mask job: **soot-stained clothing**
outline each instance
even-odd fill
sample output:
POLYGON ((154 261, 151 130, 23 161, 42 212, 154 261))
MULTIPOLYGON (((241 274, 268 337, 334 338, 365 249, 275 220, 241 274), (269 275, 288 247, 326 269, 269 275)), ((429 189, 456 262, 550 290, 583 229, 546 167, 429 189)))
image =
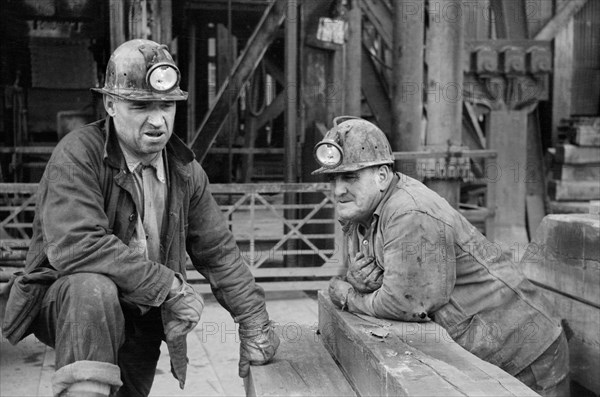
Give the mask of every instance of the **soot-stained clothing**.
POLYGON ((447 329, 451 337, 466 350, 514 375, 529 365, 557 340, 562 330, 558 320, 552 317, 548 305, 537 288, 532 285, 499 246, 490 242, 471 224, 445 200, 418 181, 402 174, 396 174, 392 183, 372 217, 370 225, 366 230, 354 222, 343 225, 348 262, 358 251, 373 257, 384 272, 382 286, 374 292, 365 294, 349 293, 347 305, 349 311, 403 321, 434 321, 447 329))

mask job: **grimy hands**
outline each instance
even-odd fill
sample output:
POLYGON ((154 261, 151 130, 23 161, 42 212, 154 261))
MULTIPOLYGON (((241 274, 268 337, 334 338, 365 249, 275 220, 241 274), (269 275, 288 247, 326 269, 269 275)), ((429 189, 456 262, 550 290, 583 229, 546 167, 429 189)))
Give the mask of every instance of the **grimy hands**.
POLYGON ((374 257, 369 256, 365 257, 360 251, 350 263, 348 268, 346 277, 348 282, 352 285, 357 292, 364 293, 370 293, 380 288, 383 281, 383 269, 377 265, 374 257))

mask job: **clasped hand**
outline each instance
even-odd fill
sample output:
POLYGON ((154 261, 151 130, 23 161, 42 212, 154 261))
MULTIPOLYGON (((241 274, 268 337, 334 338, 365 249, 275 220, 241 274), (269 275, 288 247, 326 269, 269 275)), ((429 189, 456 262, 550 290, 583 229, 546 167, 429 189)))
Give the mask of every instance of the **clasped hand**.
POLYGON ((370 293, 380 288, 383 282, 383 269, 377 265, 375 258, 370 256, 366 257, 360 252, 356 254, 356 255, 353 261, 349 264, 346 277, 348 282, 352 285, 357 292, 364 293, 370 293))

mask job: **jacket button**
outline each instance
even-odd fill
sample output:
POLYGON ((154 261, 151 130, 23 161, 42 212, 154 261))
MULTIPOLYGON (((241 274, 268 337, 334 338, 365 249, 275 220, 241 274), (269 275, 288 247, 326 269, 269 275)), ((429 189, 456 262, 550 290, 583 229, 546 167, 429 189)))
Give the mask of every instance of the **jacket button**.
POLYGON ((135 213, 132 213, 129 217, 129 221, 132 222, 135 220, 135 213))

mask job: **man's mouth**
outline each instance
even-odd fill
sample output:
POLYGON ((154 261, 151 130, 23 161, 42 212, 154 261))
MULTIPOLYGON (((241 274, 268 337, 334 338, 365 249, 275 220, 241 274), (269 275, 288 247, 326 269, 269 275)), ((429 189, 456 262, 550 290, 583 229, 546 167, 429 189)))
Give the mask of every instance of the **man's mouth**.
POLYGON ((152 138, 158 138, 163 136, 164 134, 164 132, 160 131, 152 131, 148 132, 145 132, 144 135, 145 135, 152 138))

